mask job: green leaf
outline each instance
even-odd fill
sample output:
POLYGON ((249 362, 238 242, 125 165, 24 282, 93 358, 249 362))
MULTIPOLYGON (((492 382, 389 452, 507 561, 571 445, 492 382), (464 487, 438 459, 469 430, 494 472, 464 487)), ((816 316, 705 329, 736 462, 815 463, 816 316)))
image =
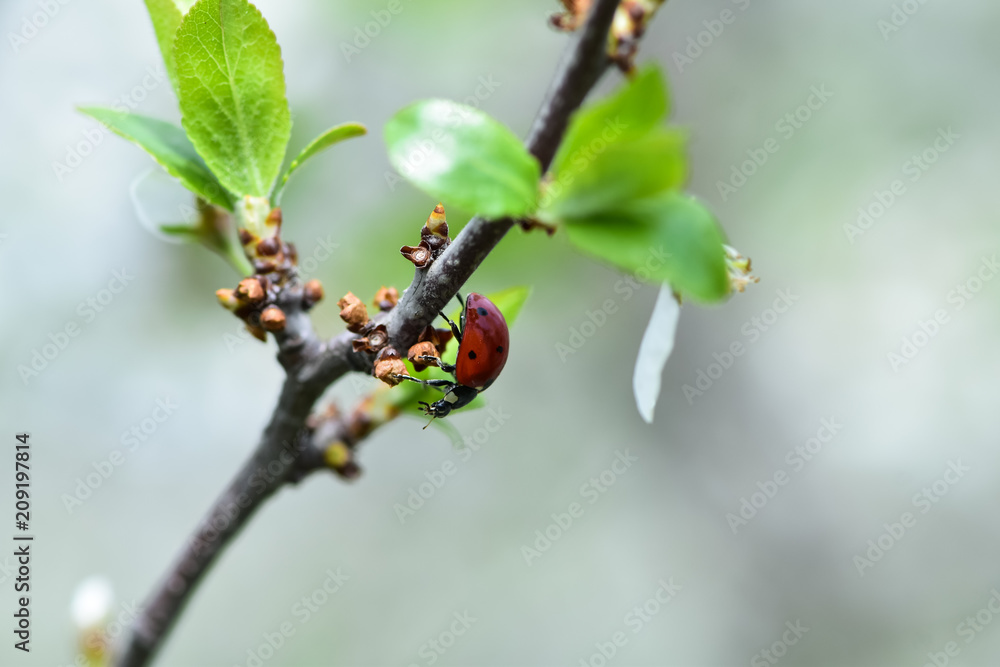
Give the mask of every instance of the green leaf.
POLYGON ((533 212, 536 207, 540 165, 510 130, 478 109, 444 100, 428 100, 415 103, 401 110, 388 121, 384 132, 391 164, 406 178, 433 198, 494 219, 508 216, 519 217, 533 212))
POLYGON ((272 197, 275 207, 279 204, 286 184, 291 176, 306 160, 343 140, 367 134, 366 126, 356 123, 345 123, 329 129, 307 145, 289 165, 278 184, 272 197))
POLYGON ((553 161, 551 171, 557 174, 571 173, 574 169, 573 165, 578 162, 589 163, 591 155, 605 146, 637 140, 653 129, 666 117, 668 110, 668 96, 661 71, 655 65, 645 68, 615 94, 603 100, 586 106, 573 115, 565 136, 553 161))
POLYGON ((279 172, 290 135, 291 121, 286 97, 281 53, 275 37, 258 10, 244 0, 199 0, 185 16, 177 32, 174 51, 178 82, 178 93, 184 126, 193 144, 222 184, 234 194, 267 197, 279 172))
POLYGON ((183 17, 183 11, 174 0, 144 0, 150 16, 168 76, 175 91, 178 87, 173 49, 175 37, 183 17))
POLYGON ((611 210, 662 191, 681 186, 687 178, 687 161, 684 151, 686 137, 678 130, 657 129, 638 140, 611 145, 588 161, 581 157, 574 162, 570 171, 561 174, 546 186, 539 216, 549 220, 584 217, 611 210))
POLYGON ((638 201, 614 213, 604 213, 587 219, 567 220, 566 227, 570 241, 583 251, 648 281, 670 283, 676 291, 703 302, 719 301, 729 293, 729 283, 724 254, 722 234, 714 217, 704 206, 694 199, 676 192, 668 192, 653 198, 638 201))
POLYGON ((173 124, 148 117, 105 108, 87 107, 79 110, 101 122, 114 132, 143 148, 170 174, 179 180, 188 189, 204 199, 229 210, 234 208, 230 197, 195 150, 184 131, 173 124))

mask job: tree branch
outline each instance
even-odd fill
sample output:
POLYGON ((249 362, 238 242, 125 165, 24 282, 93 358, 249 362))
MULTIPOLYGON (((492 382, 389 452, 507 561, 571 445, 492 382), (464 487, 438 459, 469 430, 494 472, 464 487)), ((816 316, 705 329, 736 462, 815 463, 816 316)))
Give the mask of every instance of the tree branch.
MULTIPOLYGON (((278 403, 254 453, 216 501, 144 607, 116 664, 122 667, 139 667, 151 661, 209 568, 267 498, 285 484, 296 482, 307 473, 295 463, 312 442, 306 423, 315 402, 329 385, 350 371, 370 372, 372 363, 369 354, 353 352, 351 342, 357 335, 346 332, 324 343, 317 338, 302 303, 301 287, 291 286, 283 291, 279 303, 287 318, 285 330, 276 335, 279 347, 278 357, 287 374, 278 403)), ((418 270, 413 282, 387 317, 379 316, 388 327, 391 342, 398 350, 408 349, 515 223, 509 219, 490 221, 477 217, 470 221, 450 246, 429 268, 418 270)), ((619 0, 597 0, 587 22, 569 47, 530 132, 526 145, 545 170, 551 163, 573 111, 577 109, 608 66, 606 51, 608 33, 619 0)))

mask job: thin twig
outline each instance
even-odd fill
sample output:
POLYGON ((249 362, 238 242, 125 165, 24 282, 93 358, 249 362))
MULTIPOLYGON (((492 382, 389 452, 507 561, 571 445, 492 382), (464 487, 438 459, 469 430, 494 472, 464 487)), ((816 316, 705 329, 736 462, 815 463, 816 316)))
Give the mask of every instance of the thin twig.
MULTIPOLYGON (((301 308, 301 291, 293 286, 282 295, 281 306, 287 317, 286 329, 278 338, 279 360, 288 372, 277 405, 256 449, 208 513, 147 602, 115 664, 121 667, 138 667, 149 664, 209 568, 267 498, 284 485, 304 476, 296 461, 309 442, 305 424, 316 401, 328 386, 350 371, 370 371, 371 361, 367 355, 353 352, 351 342, 355 334, 344 333, 324 343, 317 339, 308 316, 301 308)), ((405 351, 454 295, 514 224, 512 220, 487 221, 477 217, 470 221, 446 251, 427 269, 419 272, 386 321, 392 344, 405 351)), ((527 145, 545 170, 552 161, 573 111, 578 108, 607 67, 606 39, 619 0, 597 0, 588 20, 567 51, 531 131, 527 145)))

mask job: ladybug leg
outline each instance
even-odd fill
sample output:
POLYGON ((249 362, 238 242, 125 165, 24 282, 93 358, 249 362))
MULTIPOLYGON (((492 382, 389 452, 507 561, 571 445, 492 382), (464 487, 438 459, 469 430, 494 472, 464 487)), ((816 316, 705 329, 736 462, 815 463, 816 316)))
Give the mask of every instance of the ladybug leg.
POLYGON ((419 355, 418 359, 427 364, 436 366, 448 373, 454 374, 456 367, 455 365, 444 363, 439 357, 431 355, 419 355))
POLYGON ((466 317, 465 300, 462 298, 460 293, 456 293, 456 298, 460 303, 460 317, 459 328, 464 335, 464 331, 466 323, 466 317))
MULTIPOLYGON (((459 345, 462 340, 463 329, 459 328, 456 324, 447 317, 444 312, 439 312, 439 315, 448 323, 455 338, 459 345)), ((464 311, 461 320, 464 326, 464 311)))
POLYGON ((426 380, 415 378, 405 374, 397 374, 393 376, 397 379, 412 381, 426 386, 435 387, 440 389, 446 394, 454 385, 452 381, 438 379, 426 380))

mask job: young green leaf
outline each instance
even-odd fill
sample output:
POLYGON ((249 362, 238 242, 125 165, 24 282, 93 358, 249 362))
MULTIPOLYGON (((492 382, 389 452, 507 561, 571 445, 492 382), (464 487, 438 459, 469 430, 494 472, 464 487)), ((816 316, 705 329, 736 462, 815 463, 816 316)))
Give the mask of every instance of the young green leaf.
POLYGON ((583 251, 646 280, 671 283, 674 289, 699 301, 708 302, 721 300, 730 292, 721 232, 712 214, 694 199, 672 190, 652 198, 638 201, 614 213, 604 213, 590 218, 566 221, 567 234, 571 242, 583 251))
POLYGON ((178 93, 184 126, 193 144, 222 184, 236 195, 267 196, 280 170, 291 129, 290 114, 286 98, 281 52, 273 33, 259 11, 245 0, 199 0, 185 16, 178 30, 174 46, 174 55, 178 80, 178 93))
POLYGON ((341 141, 366 134, 367 130, 364 125, 356 123, 345 123, 329 129, 307 145, 289 165, 276 187, 272 200, 275 206, 279 205, 285 187, 292 174, 308 159, 341 141))
POLYGON ((633 376, 633 390, 639 412, 646 423, 652 423, 656 403, 660 393, 663 368, 673 349, 680 312, 680 306, 669 283, 664 283, 661 287, 653 312, 640 344, 633 376))
POLYGON ((390 119, 384 130, 390 161, 399 173, 436 200, 447 202, 489 218, 518 217, 533 212, 536 207, 540 165, 510 130, 478 109, 444 100, 428 100, 413 104, 401 110, 390 119))
POLYGON ((579 158, 571 165, 572 169, 559 175, 557 179, 549 183, 542 198, 540 216, 550 220, 585 217, 614 209, 665 190, 681 186, 687 178, 687 160, 684 152, 685 138, 681 131, 658 129, 637 140, 608 146, 603 152, 593 155, 589 161, 579 158))
POLYGON ((565 136, 553 161, 551 171, 561 177, 575 170, 574 164, 591 162, 592 155, 603 150, 606 146, 633 141, 645 135, 659 125, 668 112, 668 99, 662 73, 656 66, 646 67, 617 92, 605 99, 589 105, 578 111, 573 115, 565 136))
POLYGON ((164 224, 159 225, 160 231, 169 236, 191 243, 199 243, 226 260, 241 276, 251 275, 254 271, 238 239, 232 217, 198 197, 195 202, 197 209, 197 219, 194 223, 164 224))
POLYGON ((174 0, 144 0, 151 19, 158 44, 163 58, 166 71, 175 91, 178 87, 173 49, 176 32, 181 23, 183 16, 183 11, 174 0))
POLYGON ((204 199, 229 210, 234 209, 231 198, 196 151, 183 130, 170 123, 143 116, 106 108, 86 107, 79 110, 101 122, 114 132, 144 149, 170 174, 176 178, 188 189, 204 199))

